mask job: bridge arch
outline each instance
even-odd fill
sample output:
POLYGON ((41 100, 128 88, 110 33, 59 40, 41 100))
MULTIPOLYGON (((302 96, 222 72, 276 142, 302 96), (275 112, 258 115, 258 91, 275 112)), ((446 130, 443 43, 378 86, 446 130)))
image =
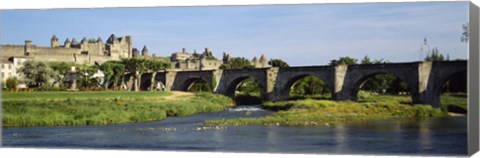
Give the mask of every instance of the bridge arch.
POLYGON ((331 83, 327 82, 328 80, 327 76, 317 75, 315 74, 311 75, 313 74, 304 73, 306 74, 301 74, 294 76, 285 79, 284 85, 281 85, 281 91, 279 92, 283 93, 281 95, 286 97, 290 96, 291 89, 301 80, 309 76, 317 78, 324 82, 325 85, 322 87, 327 88, 331 95, 333 91, 333 87, 331 83))
POLYGON ((358 93, 363 84, 364 84, 371 78, 377 75, 386 74, 390 74, 394 76, 398 79, 406 83, 409 94, 411 96, 412 102, 415 102, 415 97, 417 93, 418 83, 417 71, 416 67, 408 67, 404 66, 399 68, 400 65, 392 65, 389 67, 381 65, 361 65, 362 67, 356 65, 353 66, 349 67, 347 74, 344 81, 343 86, 341 91, 344 98, 351 100, 358 100, 358 93), (368 68, 371 67, 381 67, 376 69, 372 68, 368 68))
MULTIPOLYGON (((265 87, 266 89, 266 85, 264 82, 260 82, 263 80, 261 80, 257 77, 253 76, 241 76, 233 79, 228 83, 227 84, 225 92, 225 95, 232 97, 236 97, 235 96, 236 91, 240 84, 241 83, 246 80, 250 78, 253 78, 258 85, 259 85, 261 90, 261 94, 265 95, 266 92, 265 87)), ((263 98, 266 96, 262 96, 263 98)))
POLYGON ((407 84, 408 96, 409 94, 413 102, 413 95, 416 91, 415 86, 417 84, 413 83, 408 83, 409 78, 408 80, 407 76, 404 76, 389 72, 373 72, 375 73, 367 74, 365 75, 353 82, 353 86, 350 92, 351 92, 351 95, 354 96, 354 100, 357 100, 358 98, 358 93, 363 86, 371 79, 378 75, 383 75, 390 74, 396 77, 396 79, 406 83, 407 84))
MULTIPOLYGON (((432 88, 432 92, 433 96, 431 96, 431 101, 430 101, 433 107, 440 107, 441 105, 441 101, 440 101, 442 93, 442 90, 445 84, 452 79, 458 77, 467 73, 467 70, 465 69, 458 69, 456 70, 450 71, 444 74, 435 78, 435 81, 433 81, 432 88)), ((468 81, 465 81, 465 85, 466 83, 468 81)))
POLYGON ((193 89, 196 84, 206 84, 207 88, 206 86, 207 91, 211 91, 212 89, 211 84, 210 84, 206 81, 200 77, 193 77, 188 79, 187 79, 183 85, 182 89, 180 90, 185 91, 192 91, 193 89))

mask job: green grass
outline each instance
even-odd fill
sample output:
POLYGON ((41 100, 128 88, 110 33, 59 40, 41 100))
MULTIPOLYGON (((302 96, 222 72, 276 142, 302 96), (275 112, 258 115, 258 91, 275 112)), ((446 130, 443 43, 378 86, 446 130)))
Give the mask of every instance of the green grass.
POLYGON ((99 99, 122 98, 158 98, 168 96, 172 94, 171 92, 136 92, 114 91, 107 91, 89 92, 82 91, 78 92, 2 92, 2 101, 19 100, 30 100, 45 99, 49 100, 64 99, 70 98, 75 99, 99 99))
POLYGON ((441 99, 441 108, 448 111, 458 113, 467 113, 467 109, 468 102, 466 93, 447 93, 443 95, 442 95, 440 99, 441 99))
POLYGON ((426 105, 410 105, 411 99, 407 96, 396 96, 373 95, 369 96, 361 97, 358 102, 348 101, 342 101, 320 100, 309 99, 290 101, 266 102, 263 107, 267 109, 279 110, 278 112, 272 115, 261 118, 247 118, 235 119, 209 120, 203 123, 207 125, 269 125, 294 126, 328 125, 343 122, 347 122, 374 119, 397 118, 420 117, 431 117, 448 116, 448 113, 439 109, 426 105))
POLYGON ((100 125, 105 124, 128 123, 155 121, 165 119, 166 117, 185 116, 197 113, 208 112, 215 112, 223 110, 225 107, 232 106, 233 102, 230 98, 218 95, 207 93, 199 93, 179 99, 171 100, 167 100, 162 97, 172 93, 146 92, 135 93, 125 92, 83 92, 75 93, 53 92, 41 92, 37 93, 21 94, 23 97, 12 95, 20 93, 5 93, 2 109, 3 115, 3 127, 49 126, 80 125, 100 125))

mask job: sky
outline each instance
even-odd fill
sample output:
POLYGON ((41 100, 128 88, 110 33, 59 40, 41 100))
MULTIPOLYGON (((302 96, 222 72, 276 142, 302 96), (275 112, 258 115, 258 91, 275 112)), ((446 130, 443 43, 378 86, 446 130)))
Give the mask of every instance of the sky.
POLYGON ((268 59, 275 58, 281 59, 293 66, 326 65, 330 60, 345 56, 361 59, 366 55, 372 59, 383 59, 392 62, 408 62, 420 60, 419 54, 424 55, 426 51, 420 52, 425 37, 430 48, 437 47, 440 53, 447 55, 452 59, 468 59, 468 44, 459 41, 463 31, 462 25, 468 22, 468 2, 416 2, 414 3, 370 3, 346 4, 277 5, 241 6, 179 7, 121 8, 67 9, 17 10, 0 10, 0 43, 22 45, 25 40, 32 40, 33 45, 50 46, 50 38, 55 34, 63 44, 66 38, 76 38, 79 42, 83 37, 96 38, 100 37, 105 41, 112 33, 117 36, 132 35, 134 46, 140 50, 146 45, 150 53, 154 53, 158 56, 169 56, 185 47, 188 53, 197 50, 200 54, 207 46, 220 60, 224 51, 235 57, 245 57, 249 59, 264 54, 268 59))

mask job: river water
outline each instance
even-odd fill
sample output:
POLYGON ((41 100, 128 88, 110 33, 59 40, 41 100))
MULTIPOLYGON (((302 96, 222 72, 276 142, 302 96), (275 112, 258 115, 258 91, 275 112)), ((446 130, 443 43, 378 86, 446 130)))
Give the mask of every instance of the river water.
POLYGON ((10 147, 34 147, 115 149, 146 150, 205 151, 276 153, 361 154, 454 155, 467 155, 467 117, 395 119, 349 123, 317 127, 248 126, 220 127, 204 128, 201 121, 212 119, 251 117, 261 117, 273 113, 256 107, 239 106, 222 112, 198 114, 193 116, 168 118, 162 121, 143 123, 110 125, 92 126, 31 127, 21 128, 9 128, 3 129, 2 138, 2 145, 10 147))

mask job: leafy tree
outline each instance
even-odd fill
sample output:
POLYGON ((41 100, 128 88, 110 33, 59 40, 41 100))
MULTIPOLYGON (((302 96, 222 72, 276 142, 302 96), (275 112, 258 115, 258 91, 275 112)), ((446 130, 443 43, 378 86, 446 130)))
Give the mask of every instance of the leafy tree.
POLYGON ((116 63, 112 65, 113 73, 113 89, 116 89, 116 86, 121 76, 123 76, 125 71, 125 65, 124 65, 120 63, 116 63))
POLYGON ((29 60, 24 62, 23 61, 23 66, 18 69, 18 70, 24 79, 28 86, 40 87, 52 81, 55 76, 57 75, 55 71, 54 71, 44 62, 29 60))
POLYGON ((361 62, 361 64, 373 64, 373 63, 370 58, 366 55, 365 55, 361 62))
POLYGON ((326 88, 324 87, 326 86, 325 82, 318 78, 313 76, 308 76, 299 80, 292 88, 290 92, 290 95, 298 95, 302 96, 307 95, 318 95, 322 94, 329 93, 329 90, 326 88))
POLYGON ((289 64, 284 61, 280 59, 273 59, 271 60, 267 63, 273 67, 289 67, 289 64))
POLYGON ((240 95, 257 96, 261 96, 261 91, 262 93, 261 87, 256 81, 254 78, 250 78, 246 79, 240 83, 239 84, 236 90, 240 92, 240 95))
POLYGON ((151 91, 155 90, 154 89, 155 81, 155 77, 158 71, 166 68, 170 67, 170 63, 160 61, 156 60, 147 60, 145 64, 146 64, 146 66, 147 72, 151 72, 152 74, 150 88, 151 91))
POLYGON ((125 66, 125 72, 131 74, 134 80, 134 91, 138 91, 140 90, 139 88, 142 74, 146 72, 147 70, 147 60, 144 58, 125 58, 127 59, 122 59, 122 61, 125 66))
POLYGON ((337 60, 334 60, 336 59, 330 61, 330 65, 343 65, 341 64, 348 65, 352 65, 357 64, 357 62, 358 60, 354 58, 348 57, 341 57, 337 60))
MULTIPOLYGON (((102 70, 104 74, 104 81, 103 85, 105 89, 108 89, 109 88, 109 84, 111 79, 114 75, 113 65, 116 63, 110 62, 107 62, 103 63, 100 67, 101 71, 102 70)), ((115 85, 115 82, 114 83, 115 85)))
POLYGON ((438 49, 436 46, 434 49, 433 47, 431 54, 427 54, 427 56, 425 58, 426 61, 445 61, 445 59, 443 55, 439 53, 438 49))
POLYGON ((462 34, 461 41, 467 43, 468 43, 469 37, 469 24, 467 21, 467 23, 462 25, 463 32, 462 34))
POLYGON ((220 69, 237 69, 252 68, 254 67, 251 62, 247 59, 243 57, 235 57, 237 58, 233 58, 226 64, 222 64, 220 67, 220 69))
POLYGON ((98 67, 94 66, 81 65, 77 65, 77 74, 79 75, 79 79, 77 81, 77 85, 85 89, 89 89, 90 88, 95 87, 99 84, 98 81, 92 76, 98 71, 98 67))

